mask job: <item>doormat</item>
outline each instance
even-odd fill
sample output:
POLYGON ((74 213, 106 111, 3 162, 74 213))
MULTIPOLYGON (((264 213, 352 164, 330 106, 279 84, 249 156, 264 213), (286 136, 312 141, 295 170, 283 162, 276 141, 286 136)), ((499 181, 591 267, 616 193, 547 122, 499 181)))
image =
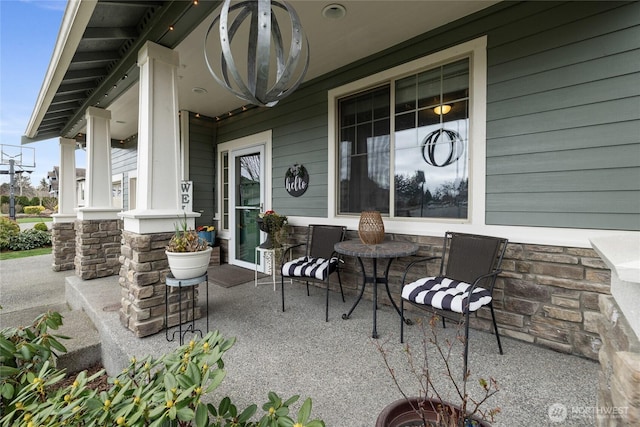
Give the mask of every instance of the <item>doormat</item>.
MULTIPOLYGON (((254 281, 255 275, 254 270, 247 269, 229 264, 223 264, 216 266, 210 266, 208 270, 208 276, 210 281, 224 288, 228 288, 245 283, 254 281)), ((263 273, 258 273, 258 278, 267 277, 263 273)))

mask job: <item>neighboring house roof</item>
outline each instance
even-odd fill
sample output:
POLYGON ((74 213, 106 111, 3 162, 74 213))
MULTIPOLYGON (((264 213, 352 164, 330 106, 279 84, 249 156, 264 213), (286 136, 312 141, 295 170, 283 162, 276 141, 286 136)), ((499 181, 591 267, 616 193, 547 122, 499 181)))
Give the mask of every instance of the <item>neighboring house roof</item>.
MULTIPOLYGON (((53 192, 57 193, 59 189, 59 184, 60 180, 59 179, 60 173, 59 166, 54 166, 54 170, 47 172, 47 178, 49 182, 49 192, 53 192)), ((86 174, 86 170, 83 168, 76 168, 76 181, 80 181, 85 179, 86 174)))

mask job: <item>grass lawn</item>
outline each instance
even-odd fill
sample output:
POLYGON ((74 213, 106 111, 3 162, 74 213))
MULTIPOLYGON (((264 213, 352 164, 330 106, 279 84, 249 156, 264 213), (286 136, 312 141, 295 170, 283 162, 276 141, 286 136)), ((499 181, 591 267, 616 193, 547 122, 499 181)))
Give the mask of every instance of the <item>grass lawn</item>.
POLYGON ((51 222, 53 218, 49 217, 26 217, 24 218, 17 218, 16 222, 21 223, 32 223, 47 222, 51 222))
POLYGON ((10 251, 0 252, 0 260, 5 260, 21 258, 32 256, 43 255, 49 254, 53 251, 51 247, 44 247, 42 248, 38 248, 30 250, 20 251, 10 251))

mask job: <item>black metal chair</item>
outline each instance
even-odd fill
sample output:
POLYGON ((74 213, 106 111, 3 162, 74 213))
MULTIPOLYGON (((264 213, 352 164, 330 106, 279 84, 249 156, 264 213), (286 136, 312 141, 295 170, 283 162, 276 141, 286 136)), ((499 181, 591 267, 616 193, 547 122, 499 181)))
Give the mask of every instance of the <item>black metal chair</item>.
POLYGON ((333 272, 337 272, 343 303, 345 300, 338 267, 340 260, 334 250, 334 244, 343 241, 346 235, 346 227, 342 226, 322 225, 309 225, 306 242, 288 248, 283 255, 283 262, 281 268, 282 311, 285 312, 284 293, 284 278, 305 280, 307 288, 307 295, 309 295, 309 281, 315 281, 326 282, 326 301, 325 320, 328 321, 330 277, 333 272), (305 255, 287 262, 289 252, 301 246, 306 246, 305 255))
POLYGON ((467 372, 469 323, 470 314, 485 306, 489 307, 500 354, 503 354, 492 302, 492 296, 497 276, 501 273, 501 263, 508 243, 508 239, 486 236, 447 232, 444 238, 442 256, 425 258, 414 261, 407 266, 402 281, 401 316, 401 342, 404 342, 404 305, 405 301, 424 309, 437 311, 442 317, 444 327, 446 317, 453 317, 456 312, 459 320, 462 315, 465 330, 464 345, 464 374, 467 372), (424 277, 406 284, 408 274, 414 266, 429 260, 441 258, 439 276, 424 277))

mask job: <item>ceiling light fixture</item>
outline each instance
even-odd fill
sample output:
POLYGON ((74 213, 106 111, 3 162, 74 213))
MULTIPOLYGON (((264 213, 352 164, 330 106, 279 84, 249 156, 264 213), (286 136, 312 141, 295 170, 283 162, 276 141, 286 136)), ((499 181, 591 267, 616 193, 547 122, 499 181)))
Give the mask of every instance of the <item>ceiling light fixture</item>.
POLYGON ((440 115, 444 115, 450 112, 452 108, 452 106, 447 104, 442 104, 444 105, 439 105, 434 108, 433 110, 435 114, 440 115))
POLYGON ((322 12, 322 16, 327 19, 332 20, 338 20, 343 18, 346 14, 346 9, 343 5, 339 4, 329 4, 323 8, 322 12))

